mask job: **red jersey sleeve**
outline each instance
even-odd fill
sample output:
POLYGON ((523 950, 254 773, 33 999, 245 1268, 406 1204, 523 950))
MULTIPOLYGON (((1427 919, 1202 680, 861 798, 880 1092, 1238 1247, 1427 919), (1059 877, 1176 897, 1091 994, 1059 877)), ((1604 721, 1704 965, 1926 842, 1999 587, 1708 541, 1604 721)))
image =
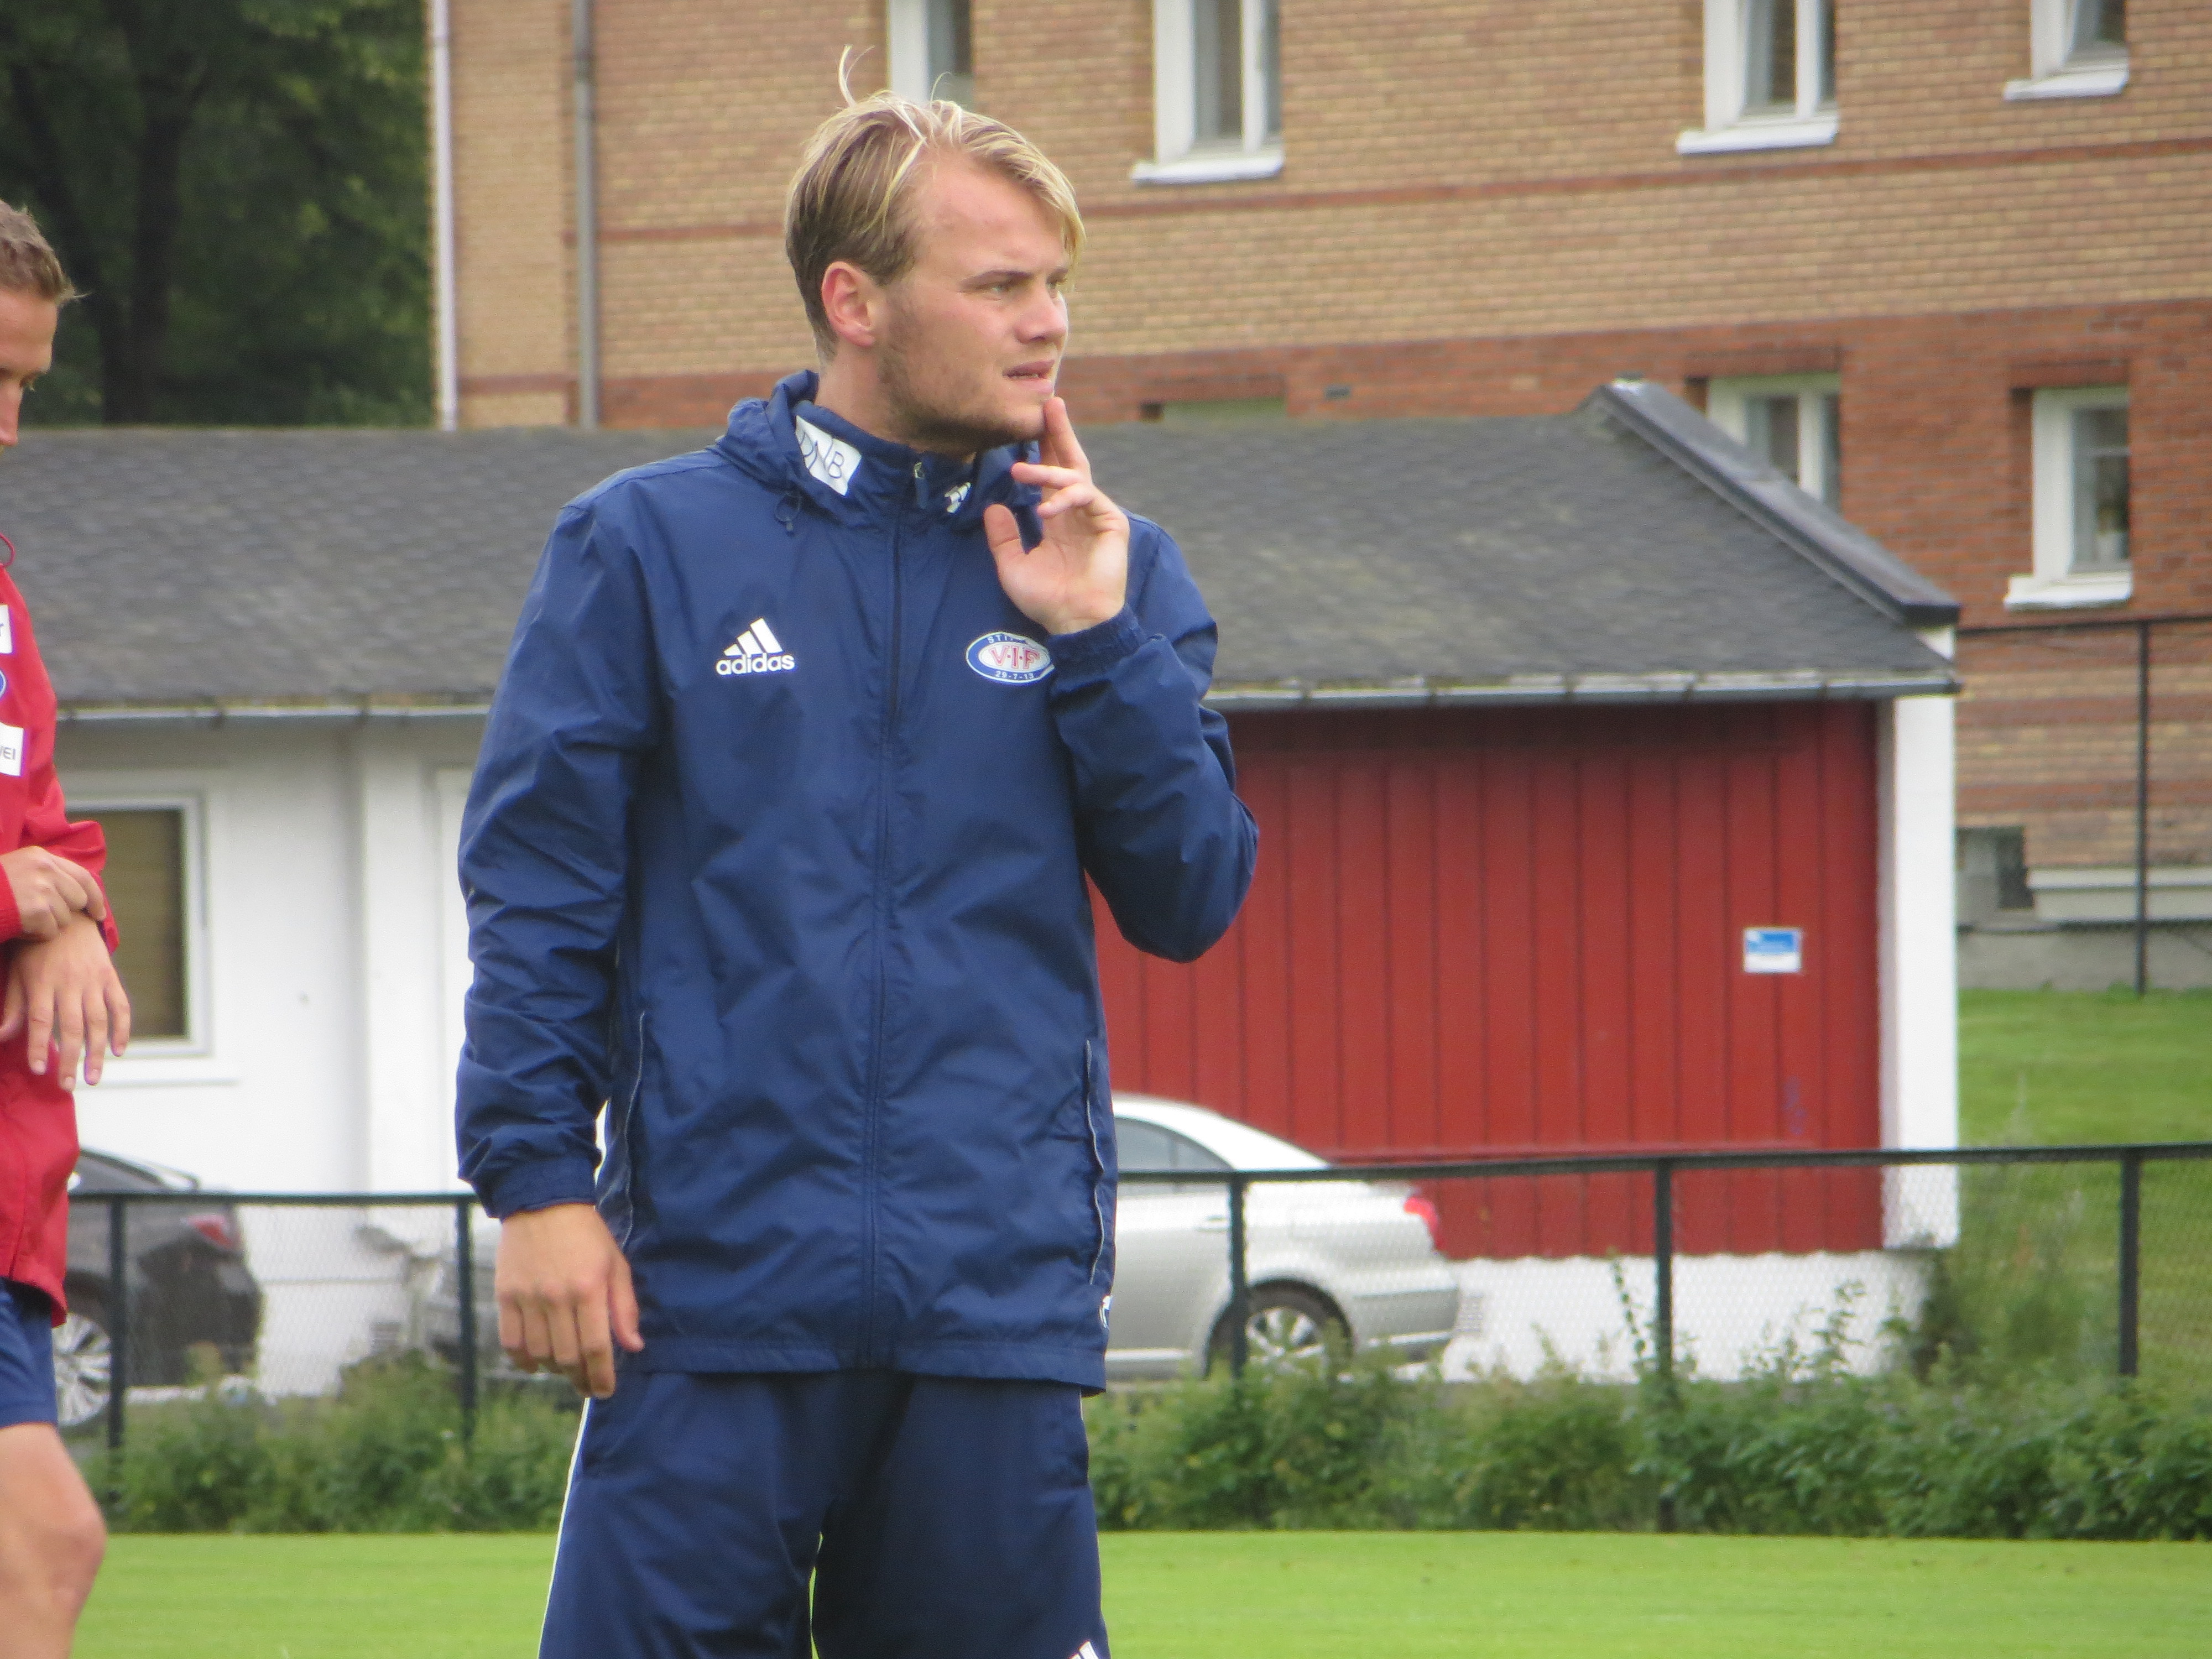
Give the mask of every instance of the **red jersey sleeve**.
MULTIPOLYGON (((0 852, 38 846, 76 863, 100 879, 106 859, 104 833, 96 821, 70 821, 53 759, 57 702, 39 653, 21 596, 4 571, 0 571, 0 852)), ((21 937, 22 921, 11 887, 0 879, 0 941, 21 937)), ((110 951, 115 949, 118 936, 112 913, 100 925, 110 951)))

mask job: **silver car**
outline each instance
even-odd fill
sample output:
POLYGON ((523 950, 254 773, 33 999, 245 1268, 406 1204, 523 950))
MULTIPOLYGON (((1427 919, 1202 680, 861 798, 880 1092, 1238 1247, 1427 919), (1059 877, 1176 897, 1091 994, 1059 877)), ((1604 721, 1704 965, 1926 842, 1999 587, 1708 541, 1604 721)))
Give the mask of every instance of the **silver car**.
MULTIPOLYGON (((1461 1296, 1455 1269, 1436 1248, 1434 1209, 1405 1184, 1352 1180, 1255 1183, 1247 1188, 1248 1355, 1260 1365, 1324 1354, 1333 1340, 1417 1361, 1431 1357, 1452 1338, 1461 1296)), ((1224 1171, 1327 1169, 1326 1160, 1279 1139, 1200 1107, 1140 1096, 1117 1095, 1114 1106, 1121 1170, 1191 1172, 1189 1182, 1124 1182, 1119 1191, 1115 1283, 1109 1321, 1108 1376, 1115 1381, 1173 1376, 1225 1361, 1228 1346, 1227 1186, 1218 1178, 1224 1171)))

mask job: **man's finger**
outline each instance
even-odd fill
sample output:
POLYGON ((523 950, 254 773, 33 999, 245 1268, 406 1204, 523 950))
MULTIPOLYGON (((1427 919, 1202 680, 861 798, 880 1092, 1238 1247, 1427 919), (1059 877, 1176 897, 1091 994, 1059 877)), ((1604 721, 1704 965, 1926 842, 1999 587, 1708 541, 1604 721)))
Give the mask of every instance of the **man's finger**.
POLYGON ((4 996, 0 998, 0 1042, 10 1040, 21 1031, 25 1014, 26 999, 20 969, 11 964, 7 970, 4 996))
POLYGON ((630 1267, 626 1257, 618 1255, 615 1257, 611 1291, 611 1304, 615 1338, 630 1352, 641 1352, 644 1346, 640 1327, 639 1309, 630 1267))
POLYGON ((1044 412, 1045 442, 1040 446, 1041 453, 1048 455, 1055 464, 1081 471, 1088 477, 1090 467, 1087 456, 1076 436, 1064 399, 1056 396, 1047 402, 1044 412))
POLYGON ((1014 464, 1011 471, 1018 482, 1046 488, 1059 489, 1086 482, 1086 475, 1079 469, 1046 464, 1024 462, 1014 464))
POLYGON ((96 983, 82 993, 83 1038, 82 1064, 84 1080, 88 1085, 98 1085, 106 1055, 109 1036, 109 1019, 105 986, 96 983))
POLYGON ((120 1056, 129 1046, 131 1030, 131 1012, 127 992, 118 977, 111 975, 104 988, 109 1015, 111 1053, 120 1056))
POLYGON ((610 1294, 604 1293, 580 1300, 574 1310, 582 1390, 601 1399, 612 1395, 616 1383, 610 1323, 610 1294))
POLYGON ((1018 559, 1024 552, 1018 522, 1012 511, 1002 504, 994 503, 985 508, 983 524, 987 544, 996 562, 1002 566, 1011 560, 1018 559))
POLYGON ((69 860, 55 855, 52 858, 57 880, 70 911, 82 911, 98 921, 105 913, 105 903, 100 884, 88 871, 69 860))
POLYGON ((44 984, 27 987, 27 1022, 26 1040, 27 1064, 33 1075, 44 1075, 49 1063, 55 1017, 52 988, 44 984))
POLYGON ((87 1083, 97 1084, 108 1056, 111 1037, 110 1009, 106 984, 95 982, 85 994, 85 1036, 84 1069, 87 1083))
POLYGON ((1103 498, 1094 484, 1083 481, 1062 489, 1040 504, 1036 510, 1040 520, 1046 520, 1063 515, 1077 508, 1092 506, 1103 498))
POLYGON ((499 1346, 518 1369, 527 1369, 527 1346, 525 1340, 522 1316, 511 1295, 501 1294, 496 1300, 499 1346))
POLYGON ((520 1305, 524 1370, 534 1372, 550 1363, 555 1353, 545 1304, 534 1297, 522 1299, 520 1305))
POLYGON ((546 1316, 551 1346, 551 1356, 558 1369, 575 1382, 580 1375, 581 1349, 579 1329, 578 1310, 581 1297, 570 1287, 564 1286, 559 1292, 547 1298, 546 1316))
POLYGON ((64 1089, 75 1088, 85 1047, 84 1007, 81 996, 64 994, 58 998, 57 1042, 60 1051, 60 1065, 58 1079, 64 1089))

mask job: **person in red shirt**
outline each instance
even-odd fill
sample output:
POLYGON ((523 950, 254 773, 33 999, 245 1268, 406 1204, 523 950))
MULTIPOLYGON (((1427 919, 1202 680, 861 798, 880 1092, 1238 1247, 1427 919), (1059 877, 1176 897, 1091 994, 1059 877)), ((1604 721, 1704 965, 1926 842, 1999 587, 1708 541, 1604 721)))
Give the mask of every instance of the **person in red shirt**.
MULTIPOLYGON (((56 704, 19 591, 0 564, 0 951, 5 951, 6 991, 0 1006, 0 1631, 6 1652, 21 1659, 59 1659, 69 1652, 75 1625, 105 1550, 103 1519, 57 1431, 50 1329, 64 1317, 67 1186, 78 1150, 71 1091, 78 1073, 96 1084, 106 1052, 120 1053, 128 1039, 129 1005, 111 960, 116 938, 100 883, 106 846, 97 823, 69 822, 53 763, 56 704)), ((0 202, 0 453, 15 444, 22 394, 49 368, 60 307, 74 296, 54 253, 28 216, 0 202)))

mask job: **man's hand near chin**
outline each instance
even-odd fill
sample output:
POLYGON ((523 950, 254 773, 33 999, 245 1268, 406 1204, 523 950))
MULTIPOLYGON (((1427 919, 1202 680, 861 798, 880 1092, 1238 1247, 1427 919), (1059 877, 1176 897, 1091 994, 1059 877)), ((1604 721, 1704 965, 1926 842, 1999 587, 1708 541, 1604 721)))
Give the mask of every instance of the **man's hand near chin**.
POLYGON ((1078 632, 1115 619, 1125 604, 1130 529, 1127 517, 1097 487, 1062 399, 1055 397, 1045 404, 1039 463, 1015 463, 1012 476, 1045 492, 1036 510, 1043 536, 1036 548, 1024 550, 1013 512, 994 503, 984 510, 985 533, 1004 591, 1018 608, 1054 635, 1078 632))
POLYGON ((495 1274, 501 1345, 514 1364, 526 1371, 558 1370, 582 1394, 605 1399, 616 1390, 613 1342, 635 1353, 643 1348, 629 1265, 594 1206, 572 1202, 509 1215, 501 1224, 495 1274))
POLYGON ((26 1034, 28 1070, 41 1076, 58 1060, 58 1080, 65 1090, 74 1088, 80 1069, 87 1084, 98 1084, 108 1054, 121 1055, 130 1040, 130 1006, 98 922, 82 912, 71 915, 51 937, 18 941, 9 961, 4 1002, 0 1002, 0 1042, 26 1034))

